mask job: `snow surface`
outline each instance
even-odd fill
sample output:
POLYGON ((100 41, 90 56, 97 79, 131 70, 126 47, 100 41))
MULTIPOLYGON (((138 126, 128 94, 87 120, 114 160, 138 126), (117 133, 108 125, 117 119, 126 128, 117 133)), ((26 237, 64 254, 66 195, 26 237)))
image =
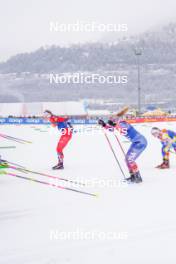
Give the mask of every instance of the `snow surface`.
MULTIPOLYGON (((17 149, 0 149, 3 158, 24 165, 28 168, 72 180, 84 181, 90 186, 84 187, 66 184, 62 181, 53 181, 53 183, 99 194, 98 198, 72 192, 0 174, 0 264, 63 264, 67 263, 74 264, 88 264, 92 263, 111 264, 146 264, 155 264, 176 263, 176 253, 175 249, 176 237, 176 211, 175 207, 176 195, 176 155, 171 153, 171 169, 162 171, 153 168, 161 162, 160 145, 159 141, 150 135, 150 128, 156 124, 143 124, 135 126, 147 137, 149 142, 148 147, 138 161, 144 181, 141 185, 127 185, 120 184, 122 176, 106 141, 105 137, 96 130, 94 135, 83 135, 76 133, 65 151, 65 170, 53 172, 50 168, 58 161, 55 152, 55 147, 59 134, 54 132, 54 128, 43 126, 18 125, 0 126, 1 133, 31 140, 34 144, 18 144, 1 138, 1 146, 15 145, 17 149), (111 231, 117 235, 116 239, 108 238, 111 231), (110 180, 117 184, 113 187, 107 184, 110 180), (84 234, 94 235, 94 239, 86 238, 84 234), (56 236, 56 234, 64 234, 64 236, 56 236), (75 239, 74 233, 79 234, 75 239), (100 180, 99 184, 92 185, 100 180), (104 187, 102 182, 107 183, 104 187)), ((123 158, 111 133, 109 136, 114 145, 124 169, 127 173, 123 158)), ((52 180, 42 176, 31 174, 24 174, 19 172, 18 174, 50 182, 52 180)), ((176 129, 176 123, 162 123, 158 126, 165 128, 176 129)), ((120 138, 125 149, 129 148, 129 144, 124 138, 120 138)))

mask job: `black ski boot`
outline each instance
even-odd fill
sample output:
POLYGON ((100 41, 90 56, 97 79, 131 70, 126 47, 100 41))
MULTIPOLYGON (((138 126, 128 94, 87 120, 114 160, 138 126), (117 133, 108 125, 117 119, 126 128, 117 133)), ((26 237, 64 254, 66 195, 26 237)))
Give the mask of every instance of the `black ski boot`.
POLYGON ((131 183, 135 183, 135 179, 134 174, 130 174, 132 175, 130 177, 125 179, 127 182, 131 183))
POLYGON ((54 170, 59 170, 64 169, 63 162, 59 162, 58 164, 51 168, 54 170))
POLYGON ((141 183, 142 182, 142 178, 139 171, 135 173, 134 172, 135 183, 141 183))
POLYGON ((131 172, 131 177, 127 178, 126 181, 130 183, 141 183, 142 182, 142 178, 139 171, 138 172, 132 173, 131 172))
POLYGON ((63 157, 64 157, 62 152, 59 152, 58 155, 58 164, 51 168, 54 170, 59 170, 64 169, 63 162, 63 157))

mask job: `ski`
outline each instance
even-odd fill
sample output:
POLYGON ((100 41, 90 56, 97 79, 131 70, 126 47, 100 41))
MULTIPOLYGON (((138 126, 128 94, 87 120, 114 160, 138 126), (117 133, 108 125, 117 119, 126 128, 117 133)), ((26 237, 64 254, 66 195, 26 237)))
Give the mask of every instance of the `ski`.
POLYGON ((82 191, 72 188, 66 187, 59 185, 54 184, 47 182, 39 180, 34 179, 34 178, 22 176, 17 174, 11 173, 9 173, 5 171, 1 171, 0 174, 5 175, 12 176, 10 177, 15 177, 26 180, 31 181, 42 184, 46 185, 59 189, 66 190, 79 193, 81 194, 90 195, 88 196, 98 197, 98 195, 94 193, 91 193, 82 191))

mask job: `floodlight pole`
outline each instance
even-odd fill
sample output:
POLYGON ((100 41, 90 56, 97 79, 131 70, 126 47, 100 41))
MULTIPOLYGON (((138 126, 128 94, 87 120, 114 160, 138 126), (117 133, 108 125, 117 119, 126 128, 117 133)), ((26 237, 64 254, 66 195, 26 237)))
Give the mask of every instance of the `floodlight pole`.
POLYGON ((140 65, 141 67, 140 62, 140 57, 142 54, 142 50, 138 48, 138 50, 136 47, 135 52, 135 54, 137 58, 137 63, 138 79, 138 113, 140 116, 141 112, 141 82, 140 69, 140 65))

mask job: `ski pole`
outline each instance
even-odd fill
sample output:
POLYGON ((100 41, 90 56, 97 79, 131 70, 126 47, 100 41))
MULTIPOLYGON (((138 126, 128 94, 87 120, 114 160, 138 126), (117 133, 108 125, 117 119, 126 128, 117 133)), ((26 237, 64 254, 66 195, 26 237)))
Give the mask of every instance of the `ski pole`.
POLYGON ((9 138, 14 139, 25 142, 30 143, 32 143, 26 140, 22 139, 21 139, 14 137, 4 134, 0 133, 0 137, 1 136, 9 138))
POLYGON ((19 141, 26 143, 33 143, 30 141, 26 141, 28 140, 21 139, 7 135, 0 133, 0 137, 1 136, 8 139, 19 141))
POLYGON ((130 172, 126 159, 126 154, 122 146, 122 144, 121 144, 119 139, 117 135, 115 133, 114 135, 119 145, 122 152, 123 153, 125 158, 125 162, 129 172, 130 174, 130 172))
POLYGON ((118 166, 124 178, 125 180, 126 178, 126 176, 123 170, 117 157, 114 150, 108 137, 107 134, 103 128, 104 134, 106 139, 113 154, 117 164, 118 164, 118 166))
POLYGON ((26 177, 19 175, 11 173, 8 173, 4 171, 0 172, 0 174, 2 174, 10 176, 15 177, 26 180, 31 181, 42 184, 57 188, 58 189, 66 190, 79 193, 91 196, 98 197, 98 195, 94 193, 92 193, 86 192, 71 188, 58 185, 43 181, 37 180, 33 178, 29 177, 26 177))
POLYGON ((10 138, 3 135, 0 135, 1 137, 7 140, 8 140, 22 144, 25 144, 25 142, 19 141, 20 140, 10 138))
POLYGON ((12 149, 16 148, 16 146, 1 146, 0 149, 12 149))
POLYGON ((122 146, 122 144, 121 144, 119 139, 115 133, 114 134, 114 135, 119 145, 121 150, 124 155, 125 157, 126 155, 126 154, 122 146))
POLYGON ((34 171, 23 168, 19 168, 14 166, 8 166, 9 170, 10 168, 21 172, 28 173, 36 174, 42 176, 54 179, 56 179, 60 180, 74 184, 81 185, 81 186, 85 186, 85 184, 77 181, 74 181, 60 177, 46 174, 44 173, 34 171))

